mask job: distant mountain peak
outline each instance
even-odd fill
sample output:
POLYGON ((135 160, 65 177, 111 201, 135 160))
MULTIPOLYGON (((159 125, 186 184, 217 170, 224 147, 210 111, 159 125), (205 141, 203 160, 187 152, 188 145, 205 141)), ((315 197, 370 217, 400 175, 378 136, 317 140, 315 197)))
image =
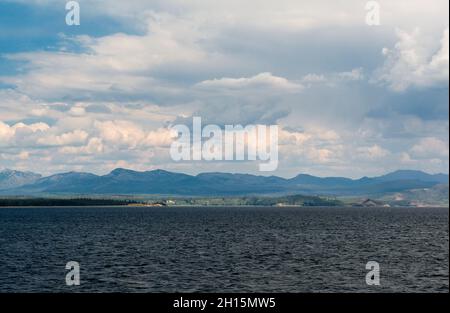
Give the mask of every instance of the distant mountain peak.
POLYGON ((154 169, 156 170, 152 170, 148 171, 148 173, 161 174, 177 174, 169 171, 168 171, 160 169, 154 169))
POLYGON ((145 173, 164 174, 171 174, 173 173, 165 170, 159 169, 158 169, 146 171, 138 171, 129 169, 121 168, 116 168, 110 172, 110 175, 130 174, 141 174, 145 173))
POLYGON ((0 189, 10 189, 20 187, 28 184, 32 184, 42 177, 40 174, 29 172, 25 172, 14 170, 9 169, 5 169, 0 171, 0 189))
POLYGON ((108 174, 111 175, 118 175, 126 173, 134 173, 135 171, 123 168, 117 168, 113 170, 108 174))
POLYGON ((34 173, 30 171, 23 171, 15 170, 7 168, 6 168, 2 170, 0 170, 0 174, 29 174, 40 175, 35 173, 34 173))

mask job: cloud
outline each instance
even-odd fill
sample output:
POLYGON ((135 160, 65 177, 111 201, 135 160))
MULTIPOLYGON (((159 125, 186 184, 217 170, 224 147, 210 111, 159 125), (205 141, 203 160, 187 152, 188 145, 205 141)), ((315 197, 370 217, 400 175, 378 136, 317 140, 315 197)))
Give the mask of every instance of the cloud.
POLYGON ((13 144, 21 144, 21 139, 31 134, 47 131, 50 127, 44 123, 38 123, 27 125, 23 123, 18 123, 12 126, 10 126, 1 121, 0 122, 0 146, 4 145, 13 144))
POLYGON ((136 148, 151 147, 169 146, 178 134, 168 128, 162 128, 152 131, 147 131, 139 126, 127 121, 115 120, 117 121, 103 121, 105 122, 96 121, 95 126, 99 132, 99 137, 105 142, 113 146, 124 147, 134 149, 136 148))
POLYGON ((122 97, 145 99, 156 97, 168 97, 175 96, 181 91, 175 85, 165 83, 156 77, 163 67, 173 67, 182 72, 184 67, 188 72, 200 67, 206 67, 210 64, 222 64, 226 67, 227 61, 219 53, 209 51, 199 43, 205 35, 197 30, 197 26, 190 20, 176 17, 166 13, 152 13, 147 16, 147 29, 144 35, 133 35, 121 33, 113 34, 97 38, 85 35, 72 38, 73 42, 80 46, 81 53, 62 51, 43 51, 25 52, 6 55, 6 60, 23 62, 26 71, 17 75, 0 77, 0 81, 7 84, 14 85, 16 90, 35 98, 44 99, 116 99, 122 97))
POLYGON ((321 75, 312 73, 306 75, 302 78, 302 82, 307 83, 323 83, 327 81, 327 78, 324 76, 326 75, 320 74, 321 75))
POLYGON ((449 155, 449 143, 437 138, 431 137, 421 139, 417 144, 412 147, 410 151, 410 155, 417 159, 444 158, 448 159, 449 155))
POLYGON ((80 147, 73 146, 69 146, 63 147, 58 150, 60 153, 65 154, 81 155, 85 154, 90 155, 94 154, 95 155, 103 153, 105 148, 103 144, 102 139, 95 137, 92 138, 88 140, 90 141, 84 146, 78 146, 80 147))
POLYGON ((280 151, 284 160, 295 159, 305 164, 332 164, 338 160, 342 153, 342 139, 338 133, 332 129, 328 129, 323 127, 313 127, 302 131, 286 128, 281 129, 279 132, 280 151))
POLYGON ((314 73, 310 73, 304 76, 301 80, 302 83, 308 87, 320 85, 324 85, 332 87, 343 83, 350 82, 361 81, 365 79, 364 72, 363 68, 359 67, 360 68, 355 68, 349 71, 321 74, 314 73))
POLYGON ((53 135, 45 137, 39 138, 37 141, 37 143, 43 146, 49 145, 52 146, 78 145, 85 143, 89 136, 88 132, 81 130, 74 130, 74 131, 61 134, 62 135, 53 135))
POLYGON ((337 73, 337 77, 342 80, 347 81, 355 81, 362 80, 364 79, 363 70, 362 68, 356 68, 358 69, 354 69, 348 72, 343 72, 337 73))
POLYGON ((15 154, 8 153, 10 154, 4 153, 0 153, 0 157, 1 159, 15 162, 20 162, 27 161, 30 157, 30 153, 27 151, 21 151, 15 154))
POLYGON ((421 33, 419 28, 417 28, 411 33, 398 29, 397 32, 398 41, 393 49, 383 48, 382 52, 386 59, 382 68, 377 71, 375 80, 386 84, 395 91, 404 91, 410 87, 424 87, 448 85, 449 75, 449 28, 444 30, 438 46, 438 50, 434 51, 434 44, 427 44, 421 33))
POLYGON ((86 113, 85 108, 80 106, 74 106, 69 110, 69 114, 73 116, 84 116, 86 113))
POLYGON ((223 78, 203 81, 197 84, 197 86, 202 88, 225 89, 231 89, 231 90, 251 88, 264 91, 268 88, 275 91, 290 92, 296 92, 300 91, 304 88, 301 84, 289 81, 285 78, 272 75, 272 73, 266 72, 265 73, 261 73, 251 77, 245 78, 223 78))
POLYGON ((389 155, 390 153, 389 151, 383 148, 378 145, 372 145, 374 146, 366 147, 361 147, 357 148, 357 152, 362 156, 369 159, 377 159, 385 157, 389 155))

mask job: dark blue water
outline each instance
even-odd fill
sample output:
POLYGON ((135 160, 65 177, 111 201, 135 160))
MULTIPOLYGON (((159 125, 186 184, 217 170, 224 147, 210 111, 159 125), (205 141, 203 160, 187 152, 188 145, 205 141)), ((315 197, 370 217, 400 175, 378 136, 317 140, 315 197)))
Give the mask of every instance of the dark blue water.
POLYGON ((250 292, 449 292, 449 256, 448 209, 418 208, 171 208, 134 208, 130 207, 92 208, 0 208, 0 292, 250 292), (81 265, 81 285, 74 287, 65 286, 65 264, 69 261, 78 261, 81 265), (377 261, 381 268, 381 286, 367 286, 365 282, 367 261, 377 261))

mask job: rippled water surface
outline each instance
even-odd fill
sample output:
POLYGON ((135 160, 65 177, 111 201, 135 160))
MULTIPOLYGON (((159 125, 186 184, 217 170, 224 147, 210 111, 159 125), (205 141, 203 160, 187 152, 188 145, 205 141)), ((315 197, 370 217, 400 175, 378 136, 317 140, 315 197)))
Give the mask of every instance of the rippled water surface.
POLYGON ((194 292, 348 292, 352 291, 403 292, 449 292, 449 280, 448 209, 422 208, 168 208, 119 207, 102 208, 85 207, 81 208, 0 208, 0 292, 194 292), (65 281, 67 261, 78 261, 81 265, 81 286, 67 288, 65 281), (367 286, 365 282, 367 261, 377 261, 381 268, 381 286, 367 286))

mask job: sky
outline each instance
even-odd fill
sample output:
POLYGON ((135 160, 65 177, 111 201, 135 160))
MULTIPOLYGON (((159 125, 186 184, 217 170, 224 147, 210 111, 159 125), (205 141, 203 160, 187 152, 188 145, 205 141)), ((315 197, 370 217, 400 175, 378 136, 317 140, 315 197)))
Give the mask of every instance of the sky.
POLYGON ((0 170, 4 168, 36 172, 46 175, 60 172, 77 171, 105 174, 118 167, 142 171, 160 169, 195 174, 202 172, 233 172, 292 177, 299 173, 327 176, 363 177, 379 175, 399 169, 414 169, 434 173, 449 173, 449 21, 447 0, 379 0, 380 25, 367 25, 367 1, 240 0, 214 1, 148 0, 80 0, 80 26, 66 25, 66 0, 0 0, 0 170), (174 138, 170 126, 181 123, 191 124, 193 116, 200 116, 204 124, 279 125, 279 164, 276 172, 260 173, 255 161, 206 161, 176 162, 171 159, 169 151, 174 138))

